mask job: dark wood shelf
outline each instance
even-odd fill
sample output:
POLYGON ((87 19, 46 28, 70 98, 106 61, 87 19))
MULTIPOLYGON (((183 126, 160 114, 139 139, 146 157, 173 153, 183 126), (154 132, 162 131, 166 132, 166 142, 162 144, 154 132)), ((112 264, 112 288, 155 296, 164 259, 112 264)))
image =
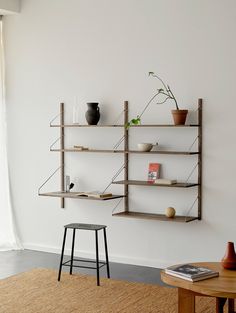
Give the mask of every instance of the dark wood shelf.
POLYGON ((174 151, 160 150, 145 152, 140 151, 136 150, 130 150, 128 151, 124 151, 125 153, 140 154, 162 154, 179 155, 196 155, 200 153, 196 151, 174 151))
MULTIPOLYGON (((131 125, 130 128, 142 128, 149 127, 153 128, 158 127, 173 127, 175 128, 198 127, 201 125, 197 124, 180 125, 168 124, 146 124, 142 125, 131 125)), ((62 125, 58 124, 51 124, 50 127, 66 128, 66 127, 70 128, 83 127, 111 127, 124 128, 124 125, 99 125, 101 124, 95 125, 77 124, 66 124, 62 125)))
POLYGON ((163 184, 161 184, 151 183, 147 181, 133 180, 122 180, 120 181, 114 181, 113 184, 129 185, 144 186, 152 187, 156 187, 181 188, 187 188, 191 187, 198 186, 198 183, 190 183, 178 182, 174 184, 169 185, 163 184))
POLYGON ((49 151, 56 152, 70 152, 87 153, 124 153, 124 151, 122 150, 107 150, 103 149, 105 150, 96 149, 82 150, 72 148, 70 149, 52 149, 49 151))
POLYGON ((188 151, 163 151, 165 150, 160 151, 156 151, 144 152, 136 150, 131 150, 127 151, 121 150, 111 150, 105 149, 107 150, 96 149, 82 150, 71 148, 67 149, 52 149, 49 151, 56 152, 73 152, 92 153, 123 153, 130 154, 128 153, 135 154, 160 154, 179 155, 196 155, 200 153, 195 151, 194 152, 188 151))
POLYGON ((132 125, 130 126, 131 128, 136 127, 136 128, 141 127, 141 128, 144 127, 151 127, 155 128, 156 127, 169 127, 180 128, 193 127, 197 127, 201 126, 198 124, 194 124, 182 125, 166 124, 145 124, 143 125, 132 125))
POLYGON ((58 192, 54 192, 40 193, 39 196, 47 196, 51 197, 68 198, 78 199, 89 200, 93 200, 104 201, 111 200, 119 198, 122 198, 126 196, 122 195, 114 195, 108 198, 97 198, 93 197, 77 196, 78 192, 64 192, 56 191, 58 192))
POLYGON ((89 128, 96 127, 117 127, 121 128, 119 127, 124 127, 124 125, 103 125, 97 124, 99 125, 94 125, 78 124, 66 124, 62 125, 58 124, 50 124, 50 127, 55 127, 64 128, 69 127, 67 128, 87 127, 91 127, 89 128))
POLYGON ((129 211, 123 211, 125 212, 113 213, 113 216, 117 217, 134 218, 140 219, 157 220, 171 222, 180 222, 184 223, 191 222, 195 220, 198 220, 198 217, 188 216, 176 216, 173 218, 169 218, 165 216, 167 215, 161 214, 145 213, 129 211))

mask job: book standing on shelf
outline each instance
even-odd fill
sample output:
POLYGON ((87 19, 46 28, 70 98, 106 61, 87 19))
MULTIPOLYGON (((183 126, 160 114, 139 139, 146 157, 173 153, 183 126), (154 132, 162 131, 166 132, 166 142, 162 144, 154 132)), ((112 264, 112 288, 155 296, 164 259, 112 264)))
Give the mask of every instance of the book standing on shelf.
POLYGON ((165 269, 165 273, 176 277, 179 278, 193 282, 194 282, 215 277, 219 276, 219 272, 214 271, 205 267, 200 267, 189 264, 185 264, 181 265, 178 265, 169 267, 165 269))
POLYGON ((148 182, 152 183, 156 182, 154 181, 160 177, 160 164, 158 163, 149 163, 148 176, 148 182))

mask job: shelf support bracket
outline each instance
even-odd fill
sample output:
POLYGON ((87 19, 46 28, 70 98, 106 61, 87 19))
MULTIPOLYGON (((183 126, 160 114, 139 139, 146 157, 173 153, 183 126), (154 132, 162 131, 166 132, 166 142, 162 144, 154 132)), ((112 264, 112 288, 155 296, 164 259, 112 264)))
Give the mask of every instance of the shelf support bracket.
POLYGON ((61 137, 58 138, 52 143, 50 147, 50 151, 53 151, 53 148, 55 144, 61 140, 61 137))
POLYGON ((41 190, 44 186, 61 168, 61 166, 59 167, 48 177, 38 189, 38 195, 42 194, 41 193, 41 190))
POLYGON ((61 115, 61 112, 55 116, 50 122, 50 127, 53 127, 54 126, 53 122, 61 115))
POLYGON ((192 204, 185 215, 186 216, 185 220, 187 223, 187 218, 189 217, 190 213, 192 210, 194 206, 198 199, 198 196, 197 196, 192 204))

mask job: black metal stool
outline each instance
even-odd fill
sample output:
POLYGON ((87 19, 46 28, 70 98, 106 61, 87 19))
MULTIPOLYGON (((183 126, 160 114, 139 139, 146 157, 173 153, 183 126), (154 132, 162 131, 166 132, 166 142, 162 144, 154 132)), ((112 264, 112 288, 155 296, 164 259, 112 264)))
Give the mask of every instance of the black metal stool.
POLYGON ((61 257, 58 276, 58 281, 60 281, 62 266, 69 266, 70 268, 70 275, 72 275, 72 271, 73 267, 85 268, 92 269, 96 269, 97 273, 97 286, 101 285, 100 284, 100 274, 99 272, 100 268, 106 265, 107 269, 107 277, 110 278, 109 262, 108 255, 107 243, 106 232, 106 227, 108 226, 103 225, 85 224, 77 223, 73 223, 64 226, 65 230, 64 231, 63 243, 62 248, 61 257), (80 259, 74 259, 74 251, 75 235, 76 229, 85 230, 95 231, 96 251, 96 261, 80 259), (63 263, 64 251, 66 239, 67 229, 73 229, 72 249, 71 250, 71 259, 63 263), (99 262, 98 240, 98 231, 103 229, 105 250, 106 262, 99 262), (96 267, 84 266, 74 265, 73 262, 75 261, 92 263, 96 263, 96 267))

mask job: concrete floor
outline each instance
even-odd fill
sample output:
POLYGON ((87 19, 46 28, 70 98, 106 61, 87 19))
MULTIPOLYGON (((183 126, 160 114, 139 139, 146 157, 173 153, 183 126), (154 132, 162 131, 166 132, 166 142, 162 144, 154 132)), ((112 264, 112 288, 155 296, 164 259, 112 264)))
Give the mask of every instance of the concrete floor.
MULTIPOLYGON (((41 268, 58 269, 60 259, 60 255, 56 254, 29 250, 24 250, 20 251, 14 251, 0 252, 0 279, 1 279, 23 272, 28 271, 34 268, 41 268)), ((155 268, 110 262, 111 278, 115 279, 154 284, 165 285, 161 282, 160 275, 160 270, 155 268)), ((83 269, 76 269, 75 267, 74 272, 78 272, 86 274, 95 275, 95 270, 83 269)), ((100 271, 101 277, 106 277, 106 269, 104 266, 100 271)), ((64 266, 63 271, 67 271, 70 269, 64 266)))

